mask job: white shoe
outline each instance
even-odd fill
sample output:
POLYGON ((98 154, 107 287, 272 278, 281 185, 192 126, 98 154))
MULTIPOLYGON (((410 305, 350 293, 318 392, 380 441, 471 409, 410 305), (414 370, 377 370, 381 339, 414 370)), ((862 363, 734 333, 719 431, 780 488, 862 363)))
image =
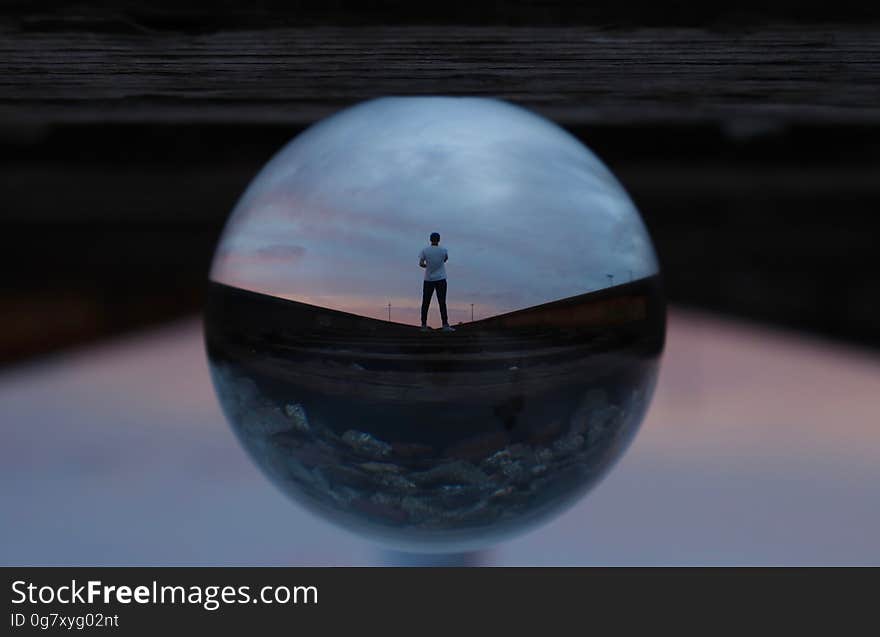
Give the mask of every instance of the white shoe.
POLYGON ((454 332, 455 330, 454 328, 449 325, 445 325, 442 327, 442 331, 445 332, 454 332))

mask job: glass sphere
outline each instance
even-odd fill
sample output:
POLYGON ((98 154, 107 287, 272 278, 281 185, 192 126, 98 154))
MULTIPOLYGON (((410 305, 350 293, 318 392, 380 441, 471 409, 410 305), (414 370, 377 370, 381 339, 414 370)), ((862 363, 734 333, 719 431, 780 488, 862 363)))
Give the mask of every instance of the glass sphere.
POLYGON ((251 182, 229 219, 212 264, 205 317, 206 346, 215 387, 226 416, 251 457, 282 490, 328 519, 394 548, 430 552, 474 550, 551 518, 586 492, 624 452, 642 420, 654 387, 665 334, 665 310, 655 253, 637 210, 611 172, 578 140, 545 118, 500 100, 446 97, 396 97, 366 101, 315 124, 284 147, 251 182))

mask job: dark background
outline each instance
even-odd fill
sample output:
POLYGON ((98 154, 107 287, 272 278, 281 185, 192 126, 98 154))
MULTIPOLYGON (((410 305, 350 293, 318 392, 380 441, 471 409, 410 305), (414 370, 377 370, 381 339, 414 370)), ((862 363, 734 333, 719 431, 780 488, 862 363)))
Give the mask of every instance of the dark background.
POLYGON ((880 344, 880 285, 876 268, 880 217, 880 10, 841 3, 815 11, 793 3, 702 3, 452 2, 435 5, 401 2, 197 2, 182 0, 176 3, 0 2, 0 194, 3 288, 0 297, 0 362, 5 363, 199 311, 214 244, 238 196, 269 157, 310 122, 363 99, 388 94, 449 94, 506 98, 552 118, 580 138, 608 164, 632 195, 654 237, 671 302, 782 325, 876 349, 880 344))

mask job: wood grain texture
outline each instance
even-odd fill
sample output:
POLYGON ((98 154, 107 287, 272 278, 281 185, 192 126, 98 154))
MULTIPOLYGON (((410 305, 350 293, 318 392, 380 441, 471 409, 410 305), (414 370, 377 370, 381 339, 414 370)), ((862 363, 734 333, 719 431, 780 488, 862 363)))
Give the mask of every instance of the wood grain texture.
POLYGON ((33 32, 6 25, 0 33, 0 119, 7 124, 95 121, 248 122, 308 123, 354 102, 382 95, 445 94, 499 97, 517 102, 567 125, 600 122, 772 121, 776 122, 880 123, 880 28, 809 26, 718 33, 703 29, 670 29, 605 30, 588 27, 472 27, 426 26, 315 27, 205 33, 104 33, 72 30, 33 32))

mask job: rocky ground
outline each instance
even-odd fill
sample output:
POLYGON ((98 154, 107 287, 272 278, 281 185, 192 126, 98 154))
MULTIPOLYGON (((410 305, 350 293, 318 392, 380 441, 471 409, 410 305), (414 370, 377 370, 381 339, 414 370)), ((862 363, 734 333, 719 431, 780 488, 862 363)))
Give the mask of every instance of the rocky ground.
POLYGON ((589 486, 620 453, 640 420, 648 392, 644 387, 627 388, 625 400, 613 401, 605 387, 588 389, 567 423, 551 425, 552 437, 544 436, 541 444, 513 442, 505 435, 480 434, 449 449, 437 450, 428 445, 380 439, 353 425, 339 433, 309 414, 301 402, 275 403, 251 379, 239 373, 231 363, 212 362, 212 373, 225 411, 247 449, 274 480, 293 495, 373 526, 432 531, 487 527, 503 521, 514 523, 589 486))

